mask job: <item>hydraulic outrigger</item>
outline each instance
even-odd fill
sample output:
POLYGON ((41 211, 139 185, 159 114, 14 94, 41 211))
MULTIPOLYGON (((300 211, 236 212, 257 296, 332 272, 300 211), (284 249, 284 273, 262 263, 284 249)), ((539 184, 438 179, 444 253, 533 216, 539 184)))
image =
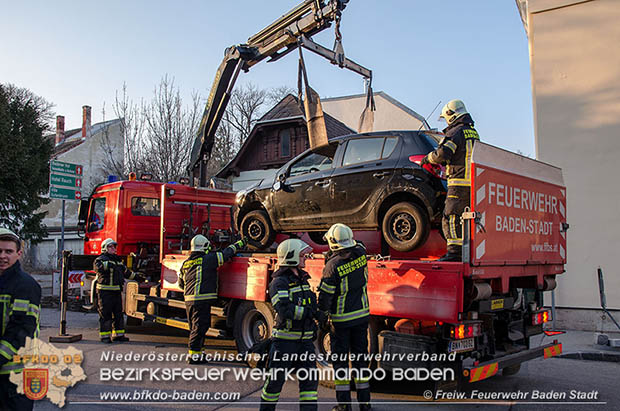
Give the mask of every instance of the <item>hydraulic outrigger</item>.
MULTIPOLYGON (((232 46, 226 49, 224 58, 218 69, 205 107, 196 142, 193 149, 189 173, 199 178, 199 186, 204 187, 206 183, 206 165, 213 147, 217 129, 228 104, 235 82, 241 70, 248 71, 251 67, 269 57, 269 62, 278 60, 298 48, 302 47, 328 59, 331 63, 353 71, 363 76, 367 84, 368 101, 372 100, 372 71, 345 57, 340 30, 341 14, 349 0, 307 0, 302 3, 256 34, 249 38, 246 44, 232 46), (333 51, 310 40, 312 36, 329 27, 335 21, 336 38, 333 51)), ((311 98, 306 94, 308 100, 320 111, 320 102, 311 98)), ((310 140, 312 149, 318 148, 317 143, 311 136, 310 140)), ((365 112, 372 106, 368 103, 365 112)), ((310 117, 307 106, 306 117, 310 117)))

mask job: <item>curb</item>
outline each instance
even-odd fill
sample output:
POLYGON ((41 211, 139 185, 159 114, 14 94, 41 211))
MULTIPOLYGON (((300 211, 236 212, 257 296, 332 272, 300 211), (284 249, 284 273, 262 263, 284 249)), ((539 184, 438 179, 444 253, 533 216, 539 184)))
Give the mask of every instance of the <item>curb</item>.
POLYGON ((573 359, 580 360, 595 361, 616 362, 620 362, 620 353, 616 353, 610 352, 611 353, 603 352, 583 352, 571 352, 562 354, 557 357, 560 358, 573 359))

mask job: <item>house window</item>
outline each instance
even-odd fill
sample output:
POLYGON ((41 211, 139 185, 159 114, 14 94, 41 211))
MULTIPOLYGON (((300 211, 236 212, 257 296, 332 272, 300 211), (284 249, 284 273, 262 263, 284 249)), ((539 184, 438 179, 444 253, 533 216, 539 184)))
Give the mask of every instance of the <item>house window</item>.
POLYGON ((280 156, 281 158, 285 158, 290 157, 291 153, 291 142, 290 133, 289 129, 285 129, 280 131, 279 135, 280 139, 280 156))

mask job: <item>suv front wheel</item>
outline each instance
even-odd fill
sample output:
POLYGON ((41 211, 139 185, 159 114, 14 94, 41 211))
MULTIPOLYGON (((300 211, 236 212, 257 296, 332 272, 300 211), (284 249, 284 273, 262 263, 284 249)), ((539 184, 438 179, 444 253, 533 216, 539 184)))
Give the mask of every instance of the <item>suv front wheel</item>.
POLYGON ((261 210, 254 210, 245 215, 242 220, 240 230, 243 236, 248 238, 250 240, 249 247, 251 249, 263 250, 269 247, 274 242, 276 235, 276 233, 271 224, 269 217, 265 211, 261 210))
POLYGON ((384 217, 382 223, 382 233, 385 240, 390 247, 396 251, 405 252, 411 251, 420 246, 426 241, 430 232, 430 222, 428 216, 417 206, 408 202, 399 202, 390 207, 384 217))

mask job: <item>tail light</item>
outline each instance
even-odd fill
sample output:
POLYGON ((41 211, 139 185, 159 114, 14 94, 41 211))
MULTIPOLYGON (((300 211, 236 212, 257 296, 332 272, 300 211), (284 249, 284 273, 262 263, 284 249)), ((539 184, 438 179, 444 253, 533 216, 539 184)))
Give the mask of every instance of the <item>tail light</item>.
MULTIPOLYGON (((421 167, 435 177, 443 179, 444 171, 444 167, 440 165, 427 163, 422 166, 421 167)), ((418 165, 420 164, 425 155, 413 155, 409 157, 409 161, 418 165)))
POLYGON ((450 325, 449 332, 449 339, 461 339, 475 337, 482 335, 482 326, 481 322, 466 322, 468 323, 454 324, 450 325))
POLYGON ((540 325, 548 322, 551 321, 551 313, 547 310, 543 310, 536 312, 532 313, 532 315, 531 319, 532 325, 540 325))

